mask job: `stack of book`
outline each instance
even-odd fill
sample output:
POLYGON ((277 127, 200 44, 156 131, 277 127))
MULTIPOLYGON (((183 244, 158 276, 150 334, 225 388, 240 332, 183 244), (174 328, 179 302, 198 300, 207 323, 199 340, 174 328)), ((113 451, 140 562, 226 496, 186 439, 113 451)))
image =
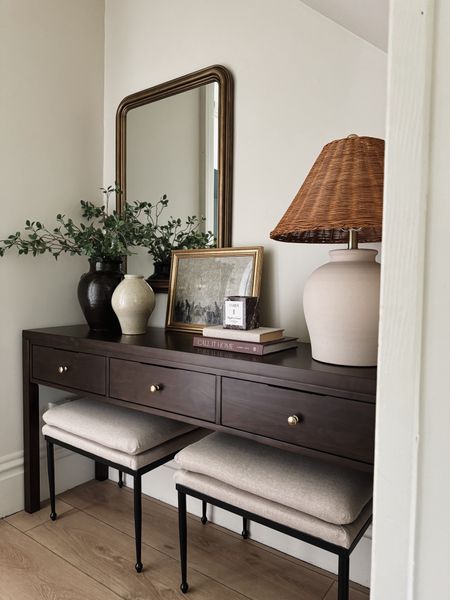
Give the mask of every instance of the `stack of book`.
POLYGON ((204 327, 202 336, 194 336, 193 341, 194 347, 250 354, 262 356, 268 354, 297 347, 298 343, 297 338, 284 336, 284 330, 275 328, 264 327, 248 330, 240 330, 223 328, 220 324, 219 326, 204 327))

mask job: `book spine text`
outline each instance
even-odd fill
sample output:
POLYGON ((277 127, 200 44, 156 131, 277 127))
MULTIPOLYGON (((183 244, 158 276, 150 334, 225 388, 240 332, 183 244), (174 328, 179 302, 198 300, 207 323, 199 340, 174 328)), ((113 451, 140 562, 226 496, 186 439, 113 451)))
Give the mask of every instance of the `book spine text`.
POLYGON ((195 347, 226 351, 243 353, 261 355, 263 354, 263 347, 261 344, 243 341, 219 339, 197 336, 193 338, 193 346, 195 347))

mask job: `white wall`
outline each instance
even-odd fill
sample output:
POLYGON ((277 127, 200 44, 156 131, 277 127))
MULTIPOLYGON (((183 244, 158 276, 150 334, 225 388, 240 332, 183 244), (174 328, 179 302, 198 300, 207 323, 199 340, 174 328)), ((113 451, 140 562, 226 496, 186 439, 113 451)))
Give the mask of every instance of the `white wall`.
MULTIPOLYGON (((78 216, 79 199, 99 199, 98 188, 102 185, 104 0, 2 0, 0 8, 0 171, 2 206, 0 226, 0 239, 21 228, 28 217, 50 222, 58 212, 78 216)), ((85 259, 65 257, 57 261, 50 257, 21 257, 11 254, 0 260, 0 277, 2 284, 0 319, 0 493, 0 517, 23 508, 22 440, 21 330, 25 328, 82 322, 82 316, 76 300, 76 283, 87 266, 85 259)), ((64 461, 74 476, 64 480, 61 472, 58 484, 68 486, 92 475, 92 470, 80 459, 66 459, 58 462, 57 470, 64 461)))
POLYGON ((395 599, 424 600, 450 597, 450 435, 450 369, 450 282, 448 260, 450 249, 449 157, 450 150, 450 3, 446 0, 437 0, 424 3, 420 0, 398 0, 391 4, 388 117, 385 198, 384 261, 382 278, 375 484, 375 506, 372 599, 377 600, 395 599))
MULTIPOLYGON (((234 0, 228 2, 195 0, 188 3, 180 1, 106 0, 105 94, 105 181, 114 181, 115 111, 122 98, 128 94, 215 63, 225 64, 235 76, 235 133, 233 245, 263 244, 266 250, 263 285, 263 316, 267 324, 283 325, 290 334, 308 339, 301 303, 304 282, 311 271, 325 261, 331 246, 285 244, 269 240, 269 235, 294 196, 324 144, 353 132, 384 138, 386 57, 384 53, 296 0, 249 0, 244 3, 234 0)), ((165 296, 158 295, 157 307, 150 324, 163 325, 165 315, 165 296)), ((151 274, 151 260, 135 261, 131 257, 128 269, 151 274)))
POLYGON ((450 332, 450 273, 447 259, 450 255, 450 204, 449 200, 450 172, 448 165, 450 152, 450 4, 446 0, 437 0, 436 5, 433 53, 434 57, 431 110, 430 177, 426 250, 425 259, 424 328, 422 363, 421 444, 419 453, 417 519, 414 562, 416 569, 414 588, 415 600, 426 600, 431 597, 439 597, 442 589, 450 595, 450 443, 450 404, 449 400, 450 380, 450 352, 449 348, 450 332))
MULTIPOLYGON (((151 0, 106 0, 105 93, 105 181, 114 181, 114 116, 121 98, 131 93, 215 63, 223 64, 232 71, 235 79, 235 138, 233 232, 233 245, 264 245, 266 251, 262 293, 265 324, 284 326, 289 334, 308 339, 301 303, 304 282, 313 269, 326 261, 330 246, 284 244, 269 240, 269 235, 294 196, 324 144, 331 140, 353 133, 384 137, 386 89, 386 54, 296 0, 228 0, 190 0, 151 0)), ((352 561, 352 577, 367 584, 369 579, 369 543, 364 540, 352 561)), ((301 549, 299 545, 283 540, 278 546, 331 568, 335 565, 323 554, 301 549)), ((161 326, 164 322, 166 296, 158 295, 157 308, 151 317, 151 324, 161 326)), ((158 494, 173 501, 171 479, 159 469, 162 483, 158 494)), ((129 269, 151 273, 151 265, 130 258, 129 269)), ((277 545, 274 535, 265 539, 277 545)))

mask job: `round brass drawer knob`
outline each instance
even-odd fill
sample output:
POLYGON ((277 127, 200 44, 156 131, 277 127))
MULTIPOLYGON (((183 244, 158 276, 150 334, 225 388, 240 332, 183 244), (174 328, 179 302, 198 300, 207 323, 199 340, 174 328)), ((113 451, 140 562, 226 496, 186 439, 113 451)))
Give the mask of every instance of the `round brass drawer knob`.
POLYGON ((154 392, 160 391, 161 387, 160 385, 151 385, 150 388, 150 392, 152 393, 156 393, 154 392))
POLYGON ((296 415, 290 415, 287 420, 289 426, 294 426, 298 424, 300 420, 298 416, 296 415))
POLYGON ((61 375, 62 374, 68 371, 68 367, 66 366, 62 366, 62 365, 58 367, 58 371, 61 375))

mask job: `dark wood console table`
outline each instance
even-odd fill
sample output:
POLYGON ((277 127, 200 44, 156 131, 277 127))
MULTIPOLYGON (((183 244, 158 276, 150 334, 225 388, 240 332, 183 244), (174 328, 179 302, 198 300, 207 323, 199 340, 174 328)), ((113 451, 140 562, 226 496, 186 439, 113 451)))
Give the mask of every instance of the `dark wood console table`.
POLYGON ((373 466, 375 414, 376 369, 332 366, 312 360, 309 344, 300 344, 298 348, 261 357, 193 348, 191 334, 167 332, 163 329, 149 329, 146 335, 117 337, 89 332, 87 326, 69 326, 46 329, 23 331, 23 375, 25 510, 32 513, 40 508, 39 467, 39 384, 81 394, 135 409, 246 437, 281 448, 368 470, 373 466), (288 417, 298 417, 298 423, 293 426, 288 424, 288 417))

